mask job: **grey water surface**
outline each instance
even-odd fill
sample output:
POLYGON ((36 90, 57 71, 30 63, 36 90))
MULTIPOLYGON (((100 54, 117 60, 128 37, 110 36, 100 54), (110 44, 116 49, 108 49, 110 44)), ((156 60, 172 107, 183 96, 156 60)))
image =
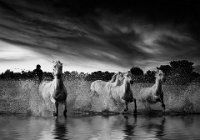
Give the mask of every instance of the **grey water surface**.
POLYGON ((185 140, 200 139, 200 116, 196 115, 180 116, 163 116, 159 117, 139 116, 136 117, 129 115, 99 116, 89 116, 83 117, 71 116, 66 119, 62 117, 56 118, 58 119, 52 117, 48 118, 36 117, 29 117, 21 115, 0 115, 0 140, 49 140, 53 139, 68 140, 132 140, 130 139, 138 140, 142 140, 146 139, 150 140, 163 139, 165 140, 170 139, 176 139, 185 140))

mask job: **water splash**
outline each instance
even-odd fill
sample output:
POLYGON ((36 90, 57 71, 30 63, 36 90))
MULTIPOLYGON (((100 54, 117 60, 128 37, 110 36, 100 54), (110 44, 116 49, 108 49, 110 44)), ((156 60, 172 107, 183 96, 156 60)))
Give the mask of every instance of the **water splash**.
MULTIPOLYGON (((50 100, 44 101, 38 91, 38 82, 30 80, 18 81, 8 80, 6 81, 0 81, 0 112, 11 113, 26 113, 38 116, 52 116, 52 112, 54 111, 54 106, 50 100)), ((92 83, 82 80, 65 80, 64 83, 67 89, 68 94, 67 103, 69 113, 73 113, 75 111, 80 111, 101 112, 105 111, 118 112, 122 112, 124 108, 124 104, 117 101, 115 101, 106 94, 98 96, 92 96, 90 89, 90 84, 92 83)), ((200 83, 192 84, 192 83, 188 85, 164 85, 163 87, 164 95, 164 99, 166 106, 167 111, 173 112, 186 113, 200 113, 200 102, 199 104, 200 96, 200 83)), ((143 87, 152 86, 148 84, 134 84, 131 88, 135 98, 139 97, 139 92, 143 87)), ((139 111, 140 110, 144 109, 144 105, 137 101, 139 111)), ((160 104, 158 103, 151 108, 155 109, 161 109, 160 104)), ((129 112, 132 112, 134 106, 132 102, 129 106, 129 112)), ((62 105, 59 113, 62 114, 62 105)))

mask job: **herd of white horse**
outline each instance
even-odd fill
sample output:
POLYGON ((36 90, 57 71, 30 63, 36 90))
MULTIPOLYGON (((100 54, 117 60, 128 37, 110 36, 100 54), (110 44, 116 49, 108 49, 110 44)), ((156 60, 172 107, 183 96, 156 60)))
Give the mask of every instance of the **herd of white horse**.
MULTIPOLYGON (((136 114, 137 112, 137 107, 136 98, 133 93, 131 88, 131 84, 133 84, 132 74, 129 72, 123 73, 119 72, 113 75, 111 80, 107 82, 101 80, 97 80, 91 83, 90 90, 90 91, 92 95, 97 97, 102 95, 105 94, 109 95, 109 98, 113 100, 115 102, 120 102, 125 104, 125 107, 124 112, 128 111, 128 104, 132 102, 134 102, 134 112, 132 113, 136 114)), ((44 100, 49 99, 55 104, 55 111, 53 114, 54 116, 58 116, 58 106, 59 104, 63 104, 65 109, 64 110, 63 114, 66 118, 67 110, 67 96, 68 94, 65 86, 63 82, 62 73, 62 64, 60 61, 56 61, 53 70, 54 81, 42 81, 39 86, 39 92, 43 98, 44 100)), ((165 79, 164 73, 160 70, 158 69, 155 76, 156 78, 155 84, 151 87, 144 88, 140 90, 139 97, 137 100, 143 103, 145 107, 151 109, 149 104, 154 104, 158 102, 160 102, 164 113, 165 109, 165 105, 164 103, 163 96, 162 83, 165 79)))

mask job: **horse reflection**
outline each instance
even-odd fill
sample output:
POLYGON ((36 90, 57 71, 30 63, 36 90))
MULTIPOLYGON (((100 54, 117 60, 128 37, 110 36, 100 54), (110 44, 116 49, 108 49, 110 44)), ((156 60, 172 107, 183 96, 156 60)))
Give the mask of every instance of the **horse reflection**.
POLYGON ((62 119, 56 118, 55 123, 55 127, 53 131, 54 137, 55 135, 54 139, 68 140, 67 139, 68 130, 67 127, 67 123, 66 119, 62 119))
POLYGON ((151 133, 153 130, 155 133, 155 137, 158 138, 162 138, 160 137, 164 136, 165 132, 165 125, 166 121, 165 117, 159 118, 151 118, 147 117, 144 125, 143 126, 145 131, 148 131, 146 132, 151 133))
POLYGON ((189 127, 194 124, 194 117, 192 116, 182 116, 180 117, 184 123, 185 127, 189 127))
MULTIPOLYGON (((124 135, 124 140, 128 140, 132 139, 136 136, 139 135, 143 134, 144 136, 148 136, 149 133, 152 137, 152 133, 154 136, 154 138, 158 138, 159 139, 163 137, 165 133, 165 124, 166 120, 163 116, 163 118, 142 117, 138 118, 137 116, 124 116, 124 131, 123 129, 124 135), (139 131, 139 134, 138 133, 139 131)), ((144 139, 144 137, 140 137, 143 139, 144 139)))
POLYGON ((128 140, 131 139, 130 136, 134 136, 135 129, 137 126, 137 116, 132 117, 124 116, 125 120, 124 130, 123 131, 125 135, 125 136, 124 140, 128 140), (132 118, 133 120, 134 121, 131 120, 132 118))

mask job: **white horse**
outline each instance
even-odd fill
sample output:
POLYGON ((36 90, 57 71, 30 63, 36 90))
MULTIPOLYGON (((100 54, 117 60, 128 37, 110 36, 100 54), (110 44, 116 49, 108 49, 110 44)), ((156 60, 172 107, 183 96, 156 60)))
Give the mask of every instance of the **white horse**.
POLYGON ((123 79, 122 73, 121 72, 117 72, 119 73, 114 74, 111 79, 110 81, 106 82, 101 80, 97 80, 91 83, 90 90, 93 94, 94 95, 98 96, 104 93, 104 92, 109 90, 110 88, 110 87, 114 86, 118 86, 123 79), (104 90, 106 91, 102 91, 102 89, 104 90))
POLYGON ((62 63, 59 61, 57 61, 54 66, 53 70, 54 80, 49 82, 50 81, 44 81, 40 84, 39 89, 40 92, 44 100, 45 99, 50 98, 50 99, 55 105, 55 107, 56 111, 52 114, 55 116, 59 115, 58 114, 58 107, 59 103, 64 104, 65 108, 63 114, 66 118, 67 109, 67 105, 66 101, 67 97, 67 91, 63 83, 62 74, 62 63))
POLYGON ((111 86, 110 89, 110 94, 111 98, 115 101, 119 101, 123 103, 125 103, 126 106, 124 110, 125 112, 128 111, 128 103, 130 103, 134 101, 134 105, 135 105, 134 109, 134 113, 137 113, 137 107, 136 100, 133 96, 133 94, 131 90, 131 84, 133 84, 133 82, 132 77, 130 73, 127 73, 123 74, 123 83, 122 81, 121 85, 115 86, 111 86))
POLYGON ((156 81, 154 85, 152 87, 144 88, 140 91, 140 98, 139 100, 144 103, 145 107, 149 106, 149 110, 151 110, 150 105, 150 104, 154 104, 158 102, 162 102, 161 103, 163 109, 163 113, 165 110, 165 106, 163 98, 162 82, 166 79, 165 78, 164 73, 160 70, 158 68, 156 75, 155 74, 156 80, 156 81))

